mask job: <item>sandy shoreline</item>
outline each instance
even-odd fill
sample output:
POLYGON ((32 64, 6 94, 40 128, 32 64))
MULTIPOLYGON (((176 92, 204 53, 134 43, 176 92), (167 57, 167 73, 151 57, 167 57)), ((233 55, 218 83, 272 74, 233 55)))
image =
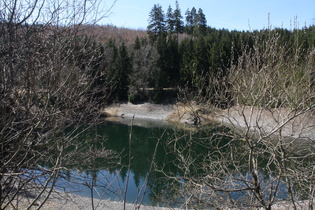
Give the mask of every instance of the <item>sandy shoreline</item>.
POLYGON ((306 153, 310 151, 315 151, 315 110, 291 110, 287 108, 272 109, 268 109, 246 106, 234 106, 224 110, 213 108, 208 108, 202 107, 193 103, 189 104, 184 104, 180 103, 167 105, 150 104, 148 103, 136 105, 129 103, 127 104, 113 105, 106 108, 104 112, 107 116, 111 116, 107 120, 118 121, 124 123, 133 121, 134 125, 145 126, 149 121, 162 124, 172 123, 185 129, 193 129, 192 125, 203 125, 217 123, 229 127, 243 135, 249 135, 253 138, 269 138, 277 141, 280 139, 285 142, 287 149, 301 153, 306 153), (248 130, 252 134, 245 134, 248 130))
MULTIPOLYGON (((53 191, 50 196, 41 209, 48 210, 81 210, 92 209, 92 202, 91 198, 81 196, 69 193, 66 193, 57 191, 53 191)), ((93 199, 94 209, 109 210, 125 209, 128 210, 140 209, 145 210, 167 210, 171 209, 175 210, 186 209, 185 207, 181 208, 161 207, 141 205, 128 203, 124 204, 125 203, 117 201, 105 200, 93 199)), ((13 201, 11 206, 5 209, 26 209, 29 205, 32 200, 26 197, 20 196, 17 205, 17 200, 13 201)), ((273 209, 280 210, 293 209, 292 203, 289 203, 284 201, 284 202, 275 203, 273 206, 273 209)), ((308 205, 308 201, 299 201, 294 204, 300 209, 307 209, 308 205)), ((43 199, 39 199, 30 209, 32 210, 38 209, 43 199)), ((257 209, 263 209, 262 207, 257 209)))
MULTIPOLYGON (((88 209, 92 209, 92 200, 91 198, 78 195, 71 193, 67 193, 59 191, 53 190, 48 199, 41 208, 45 210, 76 210, 80 209, 84 210, 88 209)), ((123 209, 130 210, 138 208, 139 204, 127 203, 124 204, 122 201, 114 201, 107 199, 93 199, 93 204, 95 209, 110 210, 123 209)), ((30 189, 30 193, 26 196, 27 195, 19 195, 12 203, 7 209, 26 209, 33 201, 34 197, 31 193, 31 191, 38 190, 37 186, 36 188, 30 189)), ((141 205, 141 209, 146 210, 160 210, 175 209, 179 208, 172 208, 152 206, 141 205)), ((48 190, 46 190, 42 197, 41 196, 30 209, 36 209, 40 206, 44 199, 47 194, 48 190)))
MULTIPOLYGON (((304 140, 304 142, 312 143, 312 149, 315 150, 313 142, 315 141, 315 113, 313 109, 302 113, 296 113, 285 109, 273 110, 266 110, 252 107, 238 106, 223 110, 218 110, 206 111, 201 107, 194 105, 173 104, 169 105, 144 104, 134 105, 129 103, 127 104, 113 105, 108 107, 103 111, 109 117, 105 120, 116 121, 123 121, 129 124, 134 117, 134 123, 144 126, 150 126, 150 123, 160 123, 165 126, 168 122, 184 124, 191 123, 196 113, 201 120, 200 123, 203 124, 215 122, 239 129, 241 133, 243 128, 249 128, 256 132, 261 132, 258 134, 270 135, 268 134, 278 135, 279 133, 284 136, 294 139, 304 140)), ((81 196, 62 192, 54 192, 44 205, 43 209, 91 209, 91 198, 81 196)), ((125 205, 121 202, 106 200, 100 200, 94 199, 94 206, 98 209, 103 209, 107 210, 116 209, 123 209, 125 205)), ((141 209, 147 210, 151 209, 162 210, 171 209, 164 207, 145 206, 141 205, 141 209)), ((137 205, 133 204, 126 204, 126 209, 136 209, 137 205)), ((274 209, 285 209, 283 203, 274 209)), ((23 198, 23 203, 27 204, 27 199, 23 198)), ((302 141, 297 141, 299 145, 302 141)), ((34 205, 34 210, 38 207, 34 205)))
MULTIPOLYGON (((189 105, 180 103, 164 105, 147 103, 134 105, 135 104, 128 103, 126 104, 112 105, 104 109, 103 112, 108 116, 107 120, 112 121, 121 121, 121 119, 145 120, 165 123, 169 122, 173 123, 188 124, 194 124, 194 119, 196 116, 196 111, 201 108, 194 104, 189 105)), ((202 121, 198 122, 198 124, 205 124, 215 120, 214 116, 210 114, 202 114, 198 113, 198 117, 202 118, 202 121)))
POLYGON ((112 105, 104 109, 104 112, 108 115, 112 117, 130 118, 139 119, 143 119, 159 121, 163 121, 167 120, 169 115, 173 112, 174 112, 174 109, 173 105, 162 105, 146 103, 136 105, 129 103, 126 104, 112 105))
POLYGON ((204 124, 216 122, 237 129, 246 129, 248 128, 254 131, 257 130, 263 134, 268 135, 276 135, 281 133, 281 136, 286 136, 292 138, 307 139, 315 141, 315 111, 311 110, 298 112, 283 108, 267 110, 261 108, 245 106, 235 106, 225 110, 213 109, 215 110, 207 110, 204 108, 194 104, 180 104, 182 103, 166 105, 150 104, 148 103, 136 105, 129 103, 128 104, 112 105, 103 110, 107 115, 113 117, 107 119, 110 120, 131 119, 140 120, 150 120, 158 122, 168 122, 184 124, 195 124, 194 120, 199 119, 198 124, 204 124))

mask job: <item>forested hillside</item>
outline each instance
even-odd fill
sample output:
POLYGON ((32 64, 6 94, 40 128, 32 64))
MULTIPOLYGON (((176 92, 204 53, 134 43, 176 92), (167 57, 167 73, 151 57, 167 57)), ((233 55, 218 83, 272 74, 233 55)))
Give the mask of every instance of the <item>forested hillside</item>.
MULTIPOLYGON (((183 193, 192 192, 190 203, 204 205, 195 189, 203 193, 205 189, 213 189, 203 196, 207 199, 217 192, 218 209, 224 203, 230 202, 229 207, 237 208, 254 201, 252 206, 270 208, 276 199, 279 183, 286 179, 290 198, 294 204, 295 194, 301 188, 300 198, 314 201, 314 161, 310 160, 315 154, 311 149, 296 156, 286 152, 286 148, 293 151, 291 144, 284 141, 283 135, 295 138, 293 142, 305 134, 305 128, 312 131, 314 123, 309 127, 298 120, 293 126, 298 132, 297 137, 283 132, 284 125, 298 117, 311 115, 315 109, 315 26, 290 30, 270 27, 257 31, 234 31, 212 28, 208 23, 202 9, 190 8, 183 15, 177 2, 175 9, 168 7, 166 14, 160 5, 154 5, 148 16, 148 25, 146 31, 97 25, 98 21, 107 17, 109 11, 96 8, 101 0, 79 1, 50 1, 40 0, 32 1, 4 0, 0 5, 0 209, 19 208, 19 196, 26 194, 31 201, 29 208, 37 204, 41 197, 45 197, 37 208, 43 207, 60 176, 68 177, 68 169, 75 165, 95 165, 96 160, 117 164, 116 153, 106 148, 97 148, 98 143, 103 143, 107 137, 98 135, 97 126, 104 116, 101 112, 107 104, 127 102, 138 103, 147 101, 155 103, 171 103, 176 99, 203 105, 202 109, 191 112, 194 118, 199 114, 208 114, 215 109, 219 115, 226 108, 236 105, 242 109, 238 112, 245 122, 256 113, 252 112, 257 109, 256 122, 246 123, 244 132, 239 134, 232 130, 227 134, 221 133, 222 127, 215 128, 220 134, 209 133, 209 138, 190 139, 175 137, 166 145, 173 155, 178 155, 178 161, 174 161, 186 177, 178 178, 179 184, 171 186, 182 186, 182 180, 191 180, 191 187, 183 193), (274 110, 281 119, 275 119, 276 125, 268 134, 258 121, 267 111, 274 110), (269 177, 277 177, 267 188, 260 183, 261 169, 266 169, 269 177), (80 139, 78 133, 84 133, 82 125, 93 128, 95 138, 80 139), (250 196, 244 200, 234 199, 229 193, 233 192, 231 183, 239 185, 233 190, 250 196), (204 146, 206 152, 203 157, 192 145, 204 146), (271 144, 270 137, 279 132, 277 144, 271 144), (269 157, 264 167, 260 168, 262 157, 269 157), (290 179, 299 184, 300 188, 290 189, 295 185, 290 179), (202 162, 198 163, 192 155, 196 154, 202 162), (244 162, 240 164, 238 154, 242 154, 244 162), (50 167, 43 167, 41 163, 47 163, 50 167), (207 188, 200 188, 203 181, 207 188), (209 152, 209 148, 213 149, 213 157, 209 152), (252 135, 253 128, 259 131, 252 135), (233 175, 242 173, 242 178, 233 175), (288 163, 289 158, 297 162, 288 163), (282 112, 289 113, 283 118, 282 112), (201 171, 206 176, 198 176, 201 171), (11 203, 17 200, 16 207, 11 203), (270 201, 264 202, 268 196, 270 201)), ((94 180, 88 186, 93 191, 94 180)), ((238 120, 234 127, 239 128, 238 120)), ((153 156, 151 166, 155 165, 153 156)), ((209 207, 213 204, 211 197, 209 207)))
MULTIPOLYGON (((295 55, 299 57, 298 65, 304 65, 303 63, 315 45, 315 26, 291 30, 280 28, 268 28, 257 31, 231 31, 223 29, 218 29, 207 26, 207 20, 201 9, 188 9, 183 18, 178 3, 174 11, 170 6, 165 14, 160 5, 154 5, 149 15, 149 21, 146 34, 142 31, 135 31, 110 27, 104 27, 97 33, 97 27, 91 28, 89 34, 97 34, 96 39, 85 39, 83 34, 78 49, 85 53, 89 52, 89 56, 80 56, 81 62, 86 62, 83 58, 94 59, 95 66, 94 71, 103 76, 95 85, 101 88, 110 82, 115 87, 110 97, 112 101, 122 101, 139 102, 149 100, 156 103, 163 101, 163 88, 185 89, 193 95, 201 96, 209 102, 223 107, 236 102, 231 100, 231 69, 239 65, 240 59, 246 54, 250 53, 252 59, 256 59, 258 67, 263 69, 263 65, 267 65, 268 60, 278 57, 288 61, 294 61, 295 55), (254 54, 265 50, 270 51, 267 57, 254 58, 254 54), (117 32, 109 34, 107 29, 117 32), (274 58, 266 58, 270 55, 274 58), (154 92, 148 90, 153 88, 154 92)), ((291 71, 284 68, 283 71, 291 71)))

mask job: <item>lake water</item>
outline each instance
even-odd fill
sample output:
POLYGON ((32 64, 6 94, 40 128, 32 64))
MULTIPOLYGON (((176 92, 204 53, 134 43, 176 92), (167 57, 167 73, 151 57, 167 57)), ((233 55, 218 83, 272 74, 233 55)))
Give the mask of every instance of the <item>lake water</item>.
POLYGON ((156 123, 152 121, 141 121, 133 122, 133 126, 130 126, 132 120, 128 119, 123 123, 118 123, 110 122, 89 128, 78 136, 81 140, 81 144, 68 148, 71 152, 75 147, 77 155, 69 157, 66 161, 69 161, 67 168, 72 170, 62 171, 62 176, 57 183, 59 189, 85 196, 90 197, 92 192, 94 198, 109 199, 117 201, 121 201, 125 199, 129 203, 140 203, 150 205, 163 205, 158 198, 163 191, 167 190, 162 182, 162 173, 153 172, 154 167, 166 166, 169 172, 176 174, 177 170, 173 163, 174 159, 171 154, 166 154, 164 147, 167 140, 174 137, 179 132, 166 123, 156 123))
MULTIPOLYGON (((66 191, 84 196, 119 201, 125 200, 129 203, 141 203, 146 205, 175 206, 183 202, 183 196, 178 196, 182 183, 175 182, 173 178, 188 177, 205 177, 210 173, 214 172, 206 166, 216 164, 207 159, 210 154, 219 156, 223 154, 233 154, 223 150, 234 150, 237 161, 241 163, 248 158, 248 153, 242 149, 243 141, 235 141, 232 146, 229 135, 221 135, 230 130, 223 127, 208 127, 200 129, 191 129, 185 130, 176 128, 167 124, 146 121, 134 122, 131 127, 131 120, 127 119, 125 123, 117 123, 109 122, 88 128, 83 127, 72 134, 78 141, 66 149, 64 164, 70 170, 62 171, 57 183, 58 188, 66 191), (190 160, 193 164, 183 168, 190 160)), ((264 178, 261 187, 266 189, 272 185, 279 187, 277 198, 282 199, 287 199, 286 190, 287 186, 282 180, 274 181, 272 173, 272 164, 265 162, 263 155, 260 159, 261 170, 260 175, 264 176, 264 168, 268 164, 269 175, 264 178)), ((235 180, 247 179, 252 179, 247 167, 229 177, 223 177, 223 181, 231 178, 235 180)), ((234 198, 239 199, 247 193, 237 192, 229 194, 234 198)), ((241 188, 245 185, 235 181, 232 185, 241 188)), ((232 171, 234 166, 230 166, 228 161, 225 169, 232 171)), ((218 171, 222 167, 218 164, 218 171)))
MULTIPOLYGON (((116 201, 121 201, 125 200, 129 203, 141 203, 146 205, 173 206, 177 206, 178 199, 165 201, 165 197, 172 198, 167 194, 172 192, 175 183, 167 179, 165 175, 180 176, 184 172, 177 167, 178 161, 167 145, 171 140, 179 138, 185 143, 185 138, 195 137, 199 138, 205 134, 202 130, 186 131, 182 129, 178 129, 166 123, 150 121, 136 121, 132 122, 131 119, 127 119, 122 123, 109 122, 91 127, 83 126, 72 134, 74 139, 73 144, 66 149, 65 157, 63 163, 68 170, 61 170, 60 176, 56 184, 57 189, 84 196, 102 199, 110 199, 116 201), (163 172, 159 172, 154 169, 163 169, 163 172)), ((206 152, 206 149, 196 147, 195 152, 206 152)), ((48 162, 42 164, 48 168, 52 166, 48 162)), ((42 180, 49 177, 43 176, 42 180)))

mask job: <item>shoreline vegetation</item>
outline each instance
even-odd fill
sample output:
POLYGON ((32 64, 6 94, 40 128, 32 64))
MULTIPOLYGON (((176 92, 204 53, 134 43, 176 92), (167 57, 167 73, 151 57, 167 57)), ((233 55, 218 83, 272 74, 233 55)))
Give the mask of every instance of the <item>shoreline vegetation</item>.
MULTIPOLYGON (((92 200, 91 198, 78 195, 71 193, 67 193, 55 190, 50 193, 49 197, 45 203, 46 204, 39 209, 48 210, 77 210, 77 209, 81 210, 90 209, 92 200)), ((95 209, 110 210, 122 209, 129 210, 137 209, 138 208, 144 210, 179 210, 184 208, 150 206, 141 204, 125 203, 117 201, 113 201, 108 199, 104 200, 97 199, 93 199, 94 207, 95 209)), ((50 189, 46 189, 42 198, 40 198, 33 204, 33 196, 37 195, 30 194, 38 190, 38 186, 36 187, 32 186, 32 189, 28 189, 26 193, 23 196, 23 192, 13 201, 10 203, 12 204, 5 209, 12 210, 17 208, 20 209, 27 209, 33 210, 37 209, 45 197, 49 190, 50 189)), ((284 210, 296 208, 301 209, 307 209, 310 201, 304 200, 302 201, 297 201, 295 205, 287 201, 282 201, 275 203, 272 207, 272 209, 277 210, 284 210)), ((257 209, 261 210, 265 208, 262 207, 257 209)), ((185 207, 185 209, 192 209, 194 208, 189 208, 185 207)))
MULTIPOLYGON (((314 208, 315 192, 315 133, 315 25, 299 28, 297 23, 293 29, 267 27, 260 30, 232 31, 210 27, 201 8, 188 8, 183 16, 178 1, 165 12, 160 4, 155 4, 149 13, 147 31, 96 25, 101 20, 109 17, 113 4, 107 8, 97 8, 101 0, 81 1, 66 0, 58 1, 32 0, 28 1, 3 0, 0 8, 0 207, 8 208, 28 183, 39 183, 42 188, 31 199, 35 204, 38 198, 44 195, 41 205, 45 205, 45 198, 49 200, 49 193, 42 194, 62 176, 62 172, 72 167, 86 167, 90 170, 98 169, 95 164, 98 159, 105 160, 108 166, 119 162, 113 151, 105 147, 97 148, 106 136, 101 136, 97 127, 100 120, 117 120, 127 122, 134 118, 142 125, 141 119, 172 123, 186 129, 185 134, 168 139, 162 149, 172 155, 171 163, 176 166, 177 173, 167 171, 169 160, 162 161, 161 165, 156 164, 156 153, 152 153, 150 172, 160 172, 166 175, 165 183, 170 183, 159 197, 162 201, 179 200, 188 206, 195 205, 199 208, 210 206, 220 209, 259 208, 269 209, 283 199, 296 209, 301 200, 306 200, 310 209, 314 208), (207 130, 204 138, 194 139, 194 128, 216 122, 212 131, 207 130), (92 138, 80 139, 80 134, 91 128, 92 138), (49 167, 42 167, 44 161, 49 167), (175 192, 171 199, 169 192, 175 192)), ((127 172, 132 162, 131 131, 125 131, 129 138, 127 172)))
POLYGON ((139 207, 144 210, 163 210, 172 209, 177 210, 180 208, 172 208, 153 206, 142 205, 131 203, 125 203, 122 201, 115 201, 107 199, 92 199, 88 197, 83 196, 72 193, 55 190, 49 192, 49 188, 45 189, 43 194, 34 204, 33 201, 34 197, 42 190, 42 187, 36 186, 33 184, 27 186, 24 186, 29 188, 25 192, 21 192, 11 203, 6 209, 10 210, 17 209, 27 209, 29 206, 31 210, 37 209, 44 200, 49 195, 48 199, 45 201, 45 205, 40 208, 46 210, 75 210, 79 209, 80 210, 91 209, 91 203, 93 202, 94 209, 110 210, 121 209, 131 210, 139 207))
MULTIPOLYGON (((291 149, 303 154, 303 150, 315 151, 313 143, 315 140, 315 111, 311 110, 299 114, 293 118, 292 111, 286 108, 282 109, 263 110, 256 107, 243 106, 235 106, 225 110, 215 109, 215 111, 205 113, 205 109, 194 103, 188 105, 181 103, 163 105, 159 104, 144 103, 135 105, 127 102, 127 104, 113 104, 102 110, 102 113, 106 115, 105 121, 108 121, 131 124, 141 126, 150 126, 150 122, 156 123, 177 125, 182 129, 191 129, 199 126, 216 123, 232 128, 241 132, 251 127, 255 133, 255 129, 263 129, 266 134, 271 135, 279 135, 279 128, 283 125, 282 129, 283 133, 281 133, 282 137, 286 137, 300 140, 297 144, 293 144, 291 149), (192 119, 195 116, 201 119, 196 125, 192 119), (303 133, 299 132, 303 123, 303 133)), ((54 190, 49 197, 42 209, 62 209, 66 210, 79 209, 88 209, 91 205, 91 198, 69 193, 54 190)), ((117 209, 135 209, 140 204, 125 203, 117 201, 93 199, 94 204, 96 209, 102 209, 106 210, 117 209)), ((284 209, 297 207, 303 209, 308 207, 308 201, 297 201, 295 205, 288 202, 277 202, 272 205, 272 209, 280 210, 284 209)), ((28 206, 32 200, 31 192, 37 188, 32 187, 32 190, 27 190, 27 194, 23 194, 12 203, 13 210, 15 205, 21 208, 28 206)), ((142 210, 153 210, 180 209, 178 208, 173 208, 153 206, 140 205, 142 210)), ((33 206, 34 210, 42 200, 40 198, 33 206)), ((44 190, 47 194, 48 189, 44 190)))

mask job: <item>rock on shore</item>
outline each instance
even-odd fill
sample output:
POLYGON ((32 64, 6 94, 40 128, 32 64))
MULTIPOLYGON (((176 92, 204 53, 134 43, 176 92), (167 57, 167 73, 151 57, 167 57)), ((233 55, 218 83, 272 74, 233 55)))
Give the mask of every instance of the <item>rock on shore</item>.
POLYGON ((236 106, 223 110, 218 109, 208 110, 207 109, 195 104, 181 104, 181 103, 166 105, 162 105, 146 103, 137 105, 126 103, 128 104, 112 105, 103 110, 108 115, 116 118, 127 118, 142 119, 160 121, 166 121, 184 124, 204 124, 216 122, 236 129, 240 131, 249 129, 254 132, 259 132, 259 135, 267 136, 270 135, 279 135, 293 139, 303 139, 304 141, 315 141, 315 110, 299 111, 291 110, 286 108, 272 109, 267 110, 262 108, 246 106, 236 106))
POLYGON ((148 120, 153 120, 158 121, 179 123, 186 124, 195 124, 193 125, 201 124, 205 124, 215 120, 214 116, 200 112, 200 108, 196 105, 192 104, 189 105, 180 103, 174 104, 163 105, 159 104, 152 104, 148 103, 140 104, 135 105, 130 103, 125 104, 121 104, 115 105, 115 104, 105 108, 103 111, 107 116, 110 116, 109 120, 115 121, 120 119, 118 118, 128 119, 132 119, 139 120, 137 119, 148 120))

